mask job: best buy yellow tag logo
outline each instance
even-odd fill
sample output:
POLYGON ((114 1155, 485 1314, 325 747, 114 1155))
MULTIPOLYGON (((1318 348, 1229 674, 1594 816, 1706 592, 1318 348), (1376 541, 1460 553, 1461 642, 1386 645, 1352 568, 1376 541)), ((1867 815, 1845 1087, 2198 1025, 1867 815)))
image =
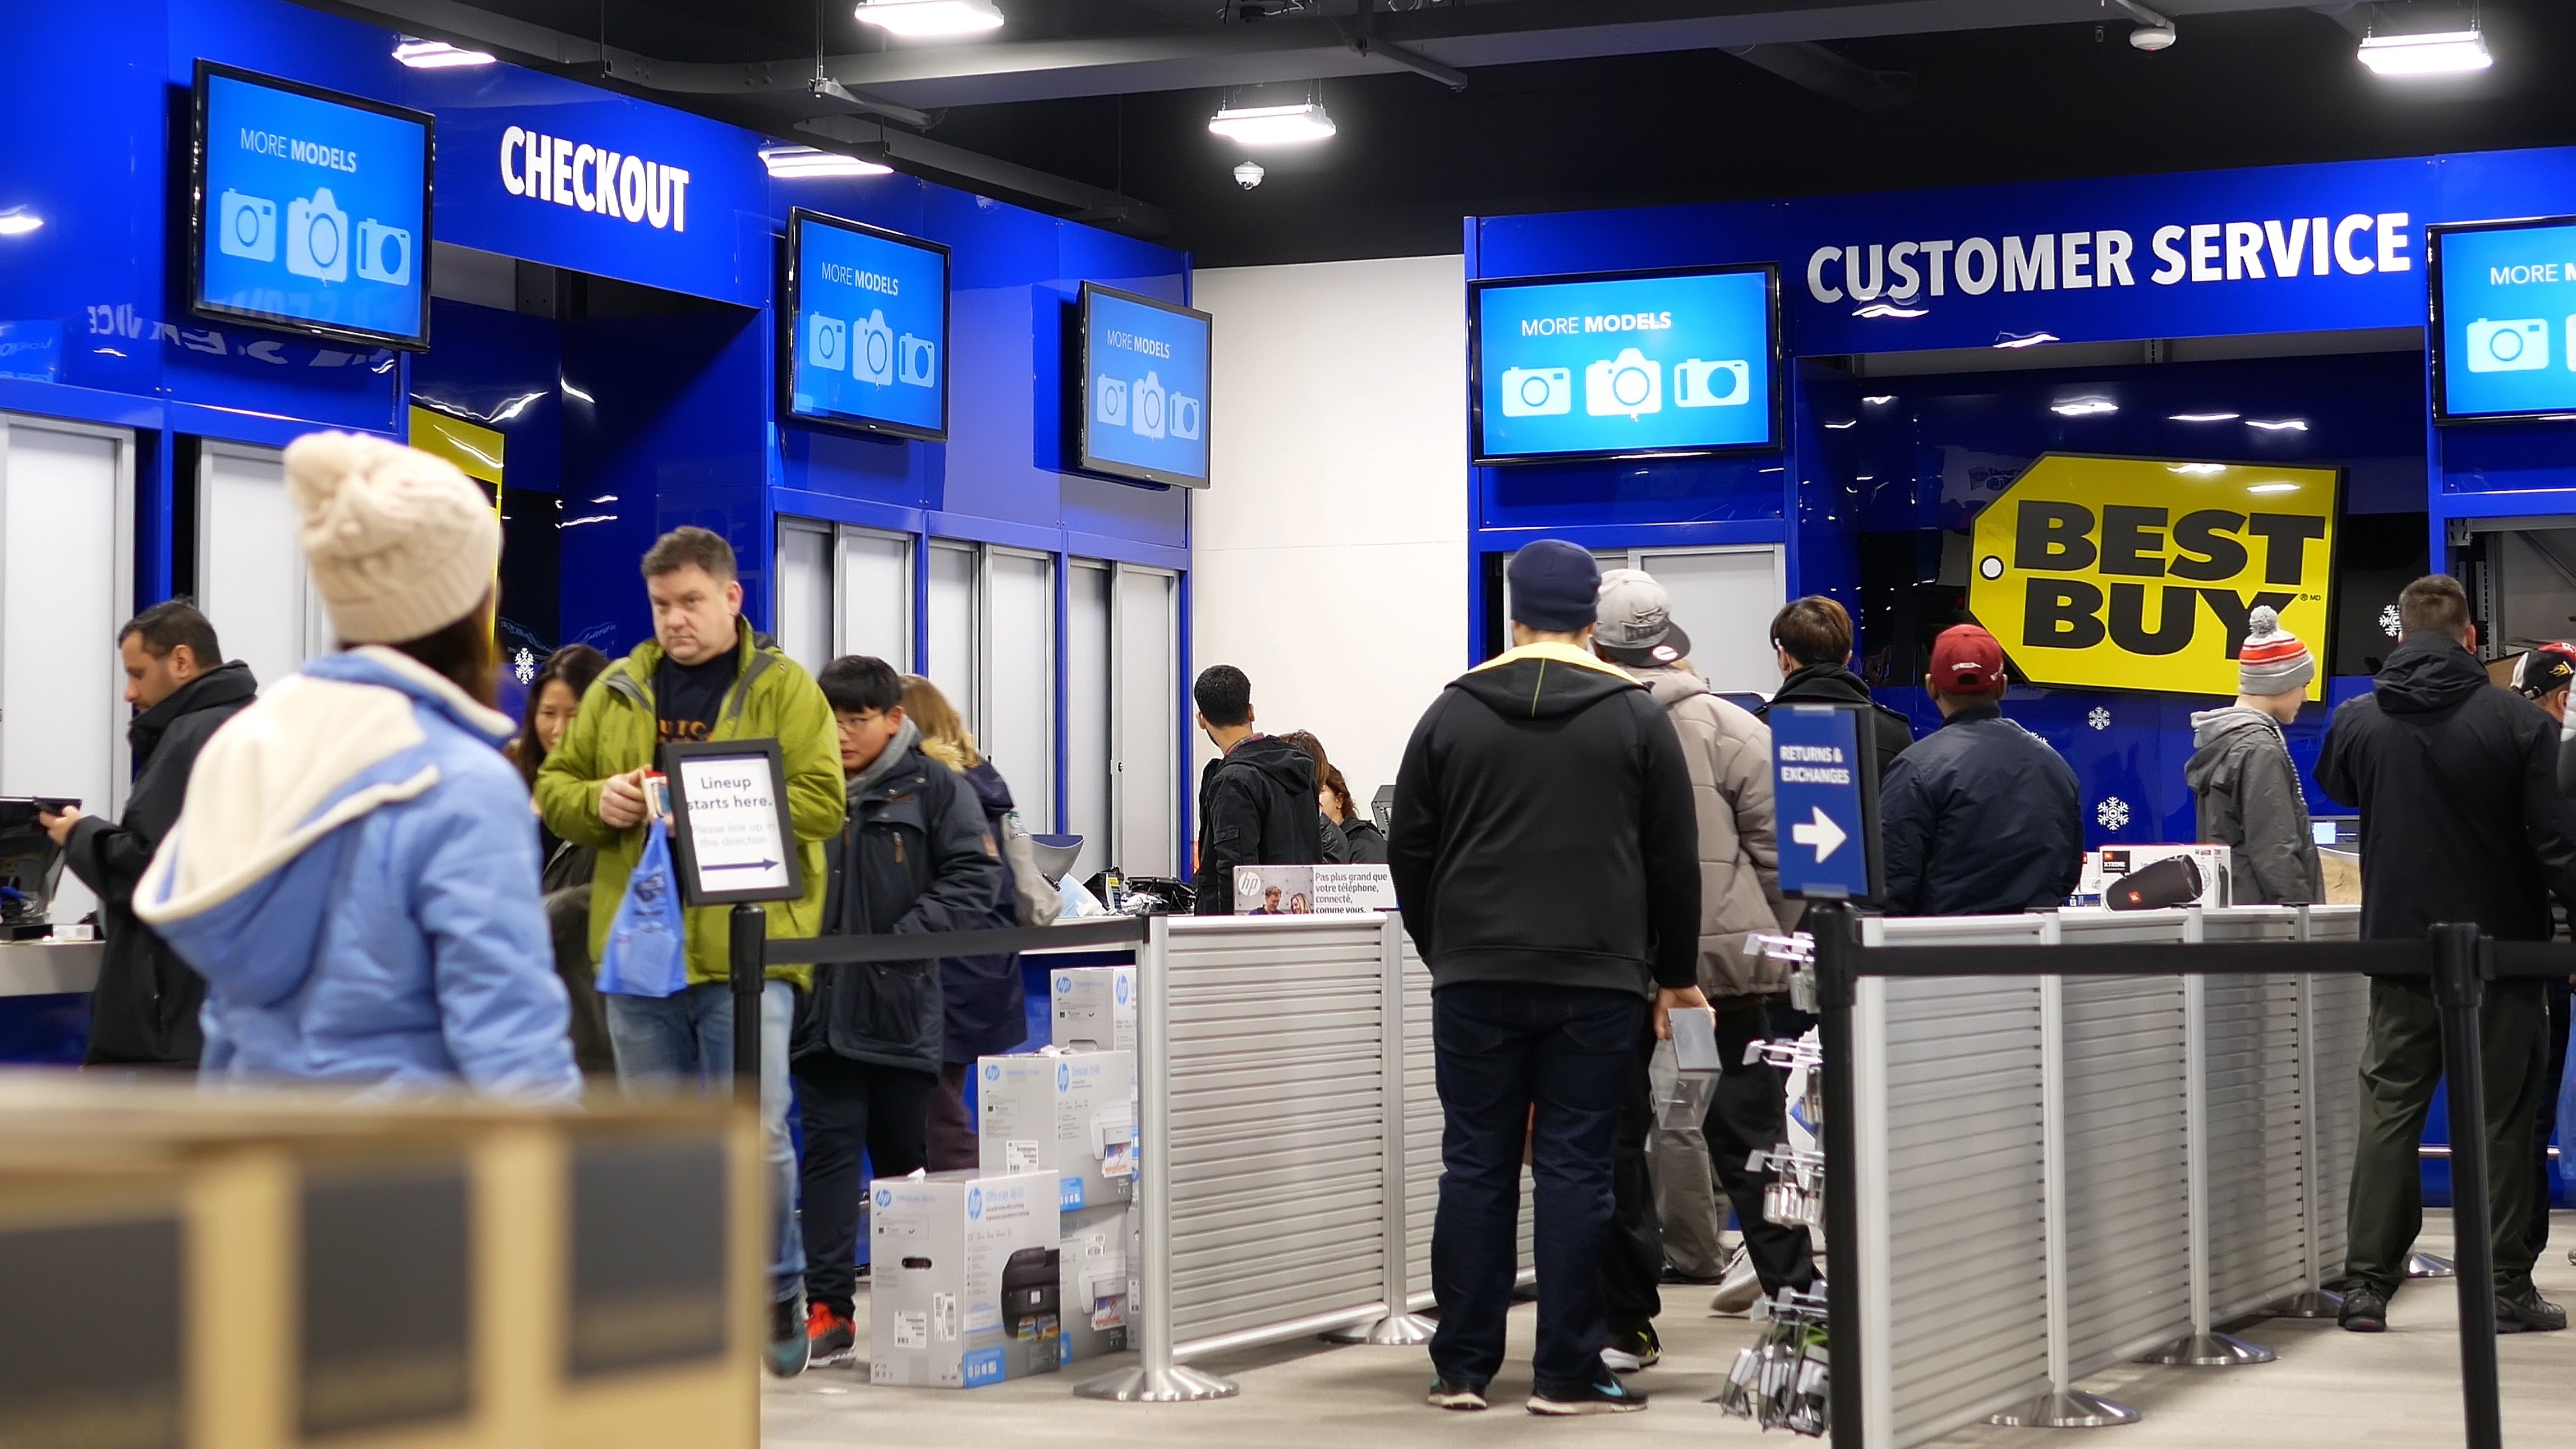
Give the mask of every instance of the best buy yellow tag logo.
POLYGON ((2322 700, 2338 478, 2336 470, 2046 454, 1988 506, 1975 523, 1970 608, 2033 683, 2233 696, 2238 688, 2237 659, 2252 608, 2268 604, 2320 660, 2308 696, 2322 700))

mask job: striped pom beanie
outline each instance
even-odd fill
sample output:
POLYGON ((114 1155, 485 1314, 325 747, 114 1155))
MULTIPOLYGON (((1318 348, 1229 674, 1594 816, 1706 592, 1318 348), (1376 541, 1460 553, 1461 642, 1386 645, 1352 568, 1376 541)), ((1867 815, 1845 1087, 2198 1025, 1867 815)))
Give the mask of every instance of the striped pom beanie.
POLYGON ((2258 606, 2250 612, 2246 638, 2240 652, 2240 693, 2249 696, 2271 696, 2302 691, 2316 674, 2315 660, 2305 643, 2281 628, 2277 611, 2269 606, 2258 606))

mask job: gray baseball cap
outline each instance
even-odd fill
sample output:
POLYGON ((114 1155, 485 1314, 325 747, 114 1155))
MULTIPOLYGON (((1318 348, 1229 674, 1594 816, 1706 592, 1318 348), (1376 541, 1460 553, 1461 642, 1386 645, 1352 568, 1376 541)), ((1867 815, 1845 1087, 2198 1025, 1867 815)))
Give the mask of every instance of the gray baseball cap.
POLYGON ((1691 645, 1686 632, 1670 618, 1670 600, 1666 588, 1644 571, 1624 567, 1603 572, 1598 596, 1595 641, 1601 651, 1619 663, 1648 667, 1675 665, 1689 656, 1691 645))

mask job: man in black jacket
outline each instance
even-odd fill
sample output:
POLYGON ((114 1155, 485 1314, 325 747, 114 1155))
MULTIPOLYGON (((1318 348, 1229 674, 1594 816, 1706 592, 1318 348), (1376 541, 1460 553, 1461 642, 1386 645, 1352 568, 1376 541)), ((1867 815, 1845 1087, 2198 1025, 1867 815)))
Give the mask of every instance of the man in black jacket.
POLYGON ((1245 864, 1310 865, 1324 862, 1317 784, 1311 757, 1287 739, 1255 733, 1249 678, 1235 666, 1219 664, 1202 671, 1193 685, 1199 726, 1221 755, 1203 770, 1198 802, 1199 855, 1193 881, 1197 915, 1224 915, 1233 913, 1233 868, 1245 864))
POLYGON ((2078 781, 2071 767, 2045 741, 2000 714, 1999 701, 2006 683, 2001 648, 1988 631, 1973 624, 1951 626, 1936 639, 1926 687, 1944 717, 1943 728, 1898 756, 1882 778, 1880 810, 1888 913, 1898 916, 2012 913, 2062 904, 2080 877, 2083 843, 2078 781))
POLYGON ((134 781, 117 823, 71 809, 43 818, 50 836, 65 849, 67 868, 97 895, 104 946, 100 975, 93 992, 86 1065, 110 1067, 158 1067, 194 1070, 203 1047, 199 1016, 204 994, 203 980, 130 912, 132 891, 179 812, 198 753, 215 731, 254 699, 257 685, 245 663, 224 663, 211 622, 189 602, 171 599, 146 610, 121 627, 117 641, 128 681, 124 698, 139 711, 128 729, 134 781))
MULTIPOLYGON (((2422 940, 2436 923, 2473 923, 2498 940, 2547 940, 2553 931, 2549 895, 2576 902, 2576 812, 2556 787, 2558 728, 2537 704, 2492 684, 2474 653, 2476 634, 2463 588, 2446 574, 2409 583, 2397 601, 2404 637, 2379 670, 2371 694, 2344 704, 2331 719, 2315 770, 2324 794, 2361 811, 2362 930, 2365 938, 2422 940)), ((2443 1069, 2439 1019, 2428 979, 2380 976, 2371 982, 2369 1028, 2361 1069, 2361 1120, 2349 1201, 2344 1328, 2380 1332, 2422 1219, 2418 1155, 2422 1128, 2443 1069)), ((2503 1332, 2563 1329, 2567 1315, 2537 1293, 2528 1228, 2539 1186, 2531 1144, 2546 1082, 2541 982, 2501 979, 2487 983, 2480 1014, 2498 1328, 2503 1332)))
POLYGON ((1910 723, 1903 714, 1876 702, 1867 684, 1847 667, 1853 650, 1853 630, 1848 612, 1839 602, 1819 594, 1796 599, 1776 613, 1769 632, 1784 681, 1759 714, 1767 722, 1770 707, 1784 703, 1854 703, 1870 706, 1866 718, 1880 776, 1883 780, 1889 764, 1915 741, 1910 723))
MULTIPOLYGON (((878 1177, 899 1177, 928 1166, 928 1106, 940 1083, 943 1011, 938 962, 821 963, 791 1054, 802 1120, 801 1217, 805 1242, 808 1362, 827 1363, 852 1351, 861 1147, 878 1177)), ((1000 854, 974 790, 948 767, 918 751, 919 728, 905 715, 901 679, 889 664, 874 658, 846 656, 827 665, 816 679, 834 712, 847 784, 847 823, 824 850, 829 872, 821 935, 919 934, 987 928, 1005 885, 1000 854)))
POLYGON ((1599 574, 1586 551, 1546 539, 1521 548, 1508 567, 1515 648, 1452 682, 1419 721, 1402 759, 1389 834, 1389 864, 1404 923, 1431 972, 1438 1090, 1444 1111, 1443 1173, 1432 1247, 1433 1288, 1441 1308, 1429 1402, 1445 1409, 1480 1409, 1503 1357, 1525 1141, 1534 1175, 1539 1302, 1531 1413, 1557 1415, 1634 1411, 1645 1404, 1602 1365, 1607 1328, 1599 1262, 1613 1214, 1613 1163, 1619 1106, 1651 1004, 1658 1036, 1671 1007, 1706 1005, 1696 983, 1701 884, 1690 769, 1666 713, 1635 679, 1589 652, 1599 574))

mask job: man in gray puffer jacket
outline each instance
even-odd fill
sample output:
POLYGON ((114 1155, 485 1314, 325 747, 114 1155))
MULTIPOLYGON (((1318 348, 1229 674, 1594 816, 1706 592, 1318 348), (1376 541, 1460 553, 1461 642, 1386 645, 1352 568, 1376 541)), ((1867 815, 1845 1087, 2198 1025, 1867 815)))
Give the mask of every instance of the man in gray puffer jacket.
POLYGON ((2198 840, 2230 846, 2231 901, 2236 904, 2311 904, 2324 902, 2321 866, 2297 769, 2288 751, 2282 727, 2295 721, 2317 667, 2305 643, 2280 629, 2276 610, 2266 606, 2253 609, 2240 658, 2240 694, 2231 707, 2193 714, 2195 752, 2185 770, 2198 805, 2198 840))
POLYGON ((1722 1075, 1701 1131, 1653 1130, 1653 1108, 1643 1064, 1654 1043, 1647 1040, 1623 1119, 1615 1186, 1619 1212, 1603 1267, 1611 1330, 1605 1361, 1615 1368, 1644 1366, 1658 1350, 1650 1320, 1660 1305, 1655 1283, 1666 1261, 1693 1277, 1713 1276, 1719 1218, 1710 1172, 1736 1208, 1764 1292, 1811 1285, 1815 1275, 1805 1230, 1772 1224, 1761 1215, 1769 1176, 1746 1169, 1748 1154, 1776 1146, 1785 1136, 1785 1083, 1775 1068, 1743 1061, 1749 1044, 1770 1034, 1766 1001, 1786 988, 1786 967, 1743 951, 1748 933, 1782 931, 1796 918, 1778 891, 1769 731, 1752 714, 1717 697, 1688 663, 1689 637, 1672 621, 1666 588, 1642 571, 1614 568, 1601 576, 1595 650, 1645 684, 1676 730, 1688 768, 1698 831, 1702 883, 1697 982, 1714 1007, 1722 1075), (1646 1150, 1650 1130, 1654 1141, 1651 1183, 1646 1150))

